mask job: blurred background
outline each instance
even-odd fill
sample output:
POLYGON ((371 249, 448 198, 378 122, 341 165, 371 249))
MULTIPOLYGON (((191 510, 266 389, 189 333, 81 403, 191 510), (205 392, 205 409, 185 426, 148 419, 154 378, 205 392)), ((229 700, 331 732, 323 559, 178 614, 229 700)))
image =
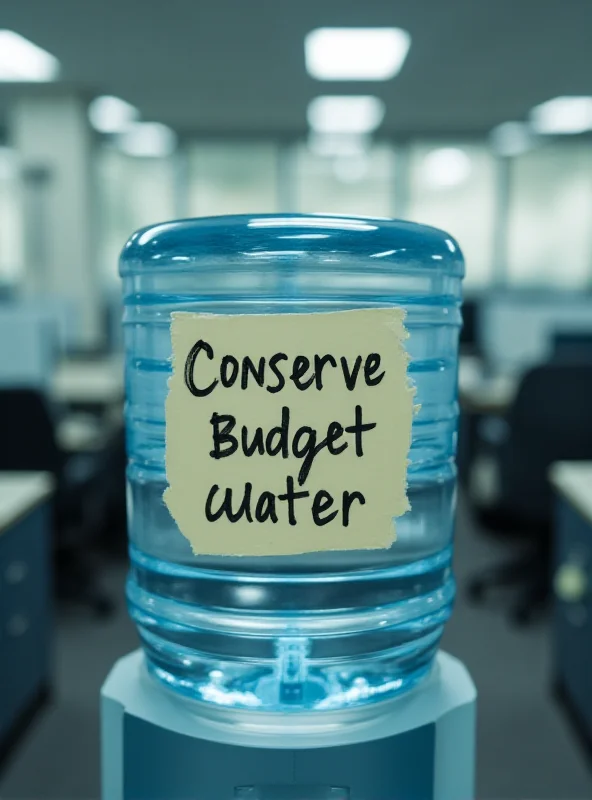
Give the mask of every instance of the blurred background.
POLYGON ((0 7, 0 434, 0 798, 95 798, 99 791, 98 692, 112 662, 138 644, 122 599, 126 566, 121 303, 116 259, 129 234, 142 226, 177 217, 262 212, 323 212, 403 218, 444 228, 457 238, 468 264, 460 370, 459 497, 456 562, 460 596, 444 645, 468 665, 480 690, 478 796, 486 800, 518 798, 577 800, 592 796, 592 466, 592 5, 582 0, 364 2, 239 0, 117 0, 2 0, 0 7))

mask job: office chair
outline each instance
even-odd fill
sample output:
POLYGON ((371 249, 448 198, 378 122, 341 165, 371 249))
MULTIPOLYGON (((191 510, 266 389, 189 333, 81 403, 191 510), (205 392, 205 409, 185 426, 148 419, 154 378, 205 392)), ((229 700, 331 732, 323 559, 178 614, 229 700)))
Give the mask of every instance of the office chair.
POLYGON ((462 307, 462 316, 463 322, 459 341, 461 353, 469 355, 481 355, 482 350, 479 333, 480 323, 479 315, 480 307, 479 300, 472 298, 465 298, 462 307))
POLYGON ((551 361, 561 363, 592 363, 592 331, 557 331, 553 334, 551 361))
POLYGON ((549 363, 532 369, 524 375, 514 402, 507 416, 506 434, 496 450, 498 494, 494 502, 477 509, 480 522, 492 531, 508 533, 525 541, 526 547, 523 555, 506 563, 489 568, 473 578, 468 585, 469 596, 476 601, 481 600, 490 588, 517 584, 521 590, 510 616, 517 623, 525 623, 544 605, 550 594, 553 495, 548 479, 549 466, 555 461, 592 459, 592 364, 561 364, 549 363))
POLYGON ((103 477, 100 460, 95 454, 81 454, 69 455, 60 450, 56 441, 53 421, 45 397, 36 389, 0 389, 0 470, 19 471, 44 471, 52 473, 56 482, 56 492, 54 496, 54 555, 56 572, 55 581, 57 596, 66 600, 72 600, 88 606, 99 616, 107 616, 112 610, 113 604, 99 586, 98 573, 89 557, 89 546, 101 530, 105 507, 102 489, 103 477))
POLYGON ((127 459, 125 435, 125 429, 122 423, 113 433, 104 451, 103 466, 108 478, 105 485, 107 522, 102 538, 102 543, 107 552, 115 556, 122 556, 127 557, 128 547, 127 524, 126 489, 126 475, 127 459))

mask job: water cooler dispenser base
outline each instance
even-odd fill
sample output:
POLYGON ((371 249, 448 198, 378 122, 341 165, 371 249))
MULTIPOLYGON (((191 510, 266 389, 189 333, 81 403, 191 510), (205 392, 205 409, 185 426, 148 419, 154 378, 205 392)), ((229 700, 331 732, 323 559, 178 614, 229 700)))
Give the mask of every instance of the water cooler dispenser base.
POLYGON ((463 663, 440 651, 432 673, 413 691, 375 706, 327 713, 327 725, 309 724, 320 714, 266 715, 264 725, 258 714, 222 708, 218 714, 200 715, 197 706, 156 685, 147 673, 141 651, 136 651, 116 662, 102 689, 102 798, 110 800, 474 800, 476 690, 463 663), (224 722, 224 715, 234 722, 224 722))

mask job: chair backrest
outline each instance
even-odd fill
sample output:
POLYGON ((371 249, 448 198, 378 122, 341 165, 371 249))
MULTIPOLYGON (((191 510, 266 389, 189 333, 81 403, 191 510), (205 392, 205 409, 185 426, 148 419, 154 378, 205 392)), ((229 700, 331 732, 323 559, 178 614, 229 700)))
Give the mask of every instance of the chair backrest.
POLYGON ((463 349, 477 352, 480 350, 479 331, 479 301, 474 298, 465 298, 462 307, 462 315, 463 323, 460 334, 460 344, 463 349))
POLYGON ((0 396, 0 470, 30 471, 48 471, 59 477, 62 469, 62 455, 57 445, 52 417, 43 394, 35 389, 21 388, 8 389, 1 388, 0 396))
POLYGON ((592 364, 561 364, 549 363, 532 369, 524 375, 514 402, 508 416, 509 436, 502 450, 500 462, 501 502, 504 508, 535 524, 549 522, 552 510, 552 493, 548 478, 548 470, 551 463, 561 460, 592 460, 592 364))
POLYGON ((573 331, 556 331, 553 337, 552 361, 564 363, 592 363, 592 331, 581 332, 573 331))

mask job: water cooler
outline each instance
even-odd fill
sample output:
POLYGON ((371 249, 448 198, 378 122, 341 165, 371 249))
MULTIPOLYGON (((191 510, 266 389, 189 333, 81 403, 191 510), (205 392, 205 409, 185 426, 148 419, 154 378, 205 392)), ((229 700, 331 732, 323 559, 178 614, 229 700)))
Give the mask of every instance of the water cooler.
POLYGON ((169 222, 136 232, 120 257, 124 294, 130 570, 127 586, 128 608, 141 636, 142 648, 116 662, 102 689, 103 800, 473 800, 475 689, 463 664, 437 648, 456 593, 451 567, 456 481, 458 335, 463 261, 457 242, 443 231, 402 221, 319 215, 252 215, 169 222))

